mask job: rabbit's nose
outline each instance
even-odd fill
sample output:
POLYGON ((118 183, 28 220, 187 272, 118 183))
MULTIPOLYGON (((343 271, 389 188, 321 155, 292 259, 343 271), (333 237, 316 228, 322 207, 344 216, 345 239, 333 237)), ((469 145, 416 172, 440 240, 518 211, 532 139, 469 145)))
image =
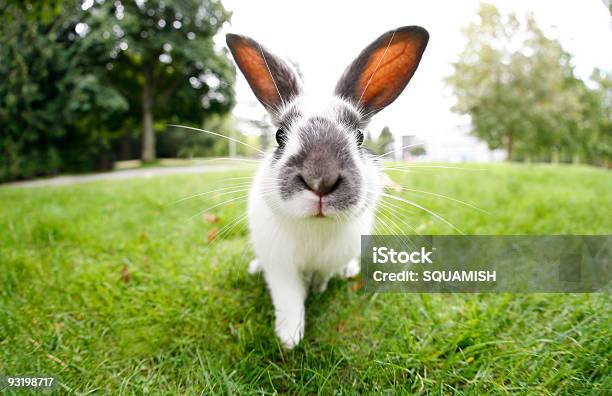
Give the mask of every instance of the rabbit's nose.
POLYGON ((318 176, 312 177, 307 176, 309 175, 300 174, 300 178, 302 182, 309 190, 313 192, 317 195, 321 197, 330 194, 337 189, 340 184, 342 180, 341 176, 337 173, 323 177, 318 176))

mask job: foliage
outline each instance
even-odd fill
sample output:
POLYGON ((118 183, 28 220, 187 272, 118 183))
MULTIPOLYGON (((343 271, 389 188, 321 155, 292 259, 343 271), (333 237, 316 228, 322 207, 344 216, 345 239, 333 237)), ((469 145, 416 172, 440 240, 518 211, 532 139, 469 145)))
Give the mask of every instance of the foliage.
POLYGON ((0 122, 3 131, 0 137, 0 180, 12 179, 73 170, 84 170, 108 166, 109 146, 113 131, 118 125, 114 120, 128 109, 128 103, 116 90, 103 84, 100 77, 104 70, 97 62, 102 55, 100 50, 91 40, 80 40, 74 32, 75 26, 82 15, 73 9, 63 10, 46 22, 32 22, 32 15, 16 6, 7 6, 3 13, 0 41, 0 122), (100 163, 106 154, 106 163, 100 163))
POLYGON ((585 157, 592 163, 597 163, 600 159, 604 159, 609 167, 612 160, 612 72, 607 73, 599 69, 595 69, 590 79, 595 82, 596 88, 587 92, 583 100, 589 104, 586 108, 585 117, 586 127, 590 129, 590 134, 586 135, 583 141, 583 149, 585 157))
POLYGON ((200 124, 207 115, 226 113, 233 105, 233 85, 235 78, 235 71, 226 54, 215 49, 212 38, 231 15, 224 9, 221 3, 215 0, 179 0, 123 1, 117 0, 98 3, 92 6, 86 21, 87 35, 97 37, 107 49, 110 58, 107 64, 109 71, 108 79, 127 99, 133 111, 129 116, 144 120, 143 141, 143 156, 153 155, 145 160, 155 159, 155 144, 153 124, 178 123, 200 124), (152 139, 151 146, 146 148, 146 138, 152 139), (146 153, 147 149, 154 151, 146 153))
MULTIPOLYGON (((58 377, 57 394, 288 394, 292 395, 347 394, 522 394, 603 395, 612 385, 610 376, 612 299, 609 293, 579 294, 374 294, 358 291, 359 281, 333 280, 326 292, 308 299, 306 339, 294 351, 285 352, 277 345, 273 328, 273 309, 263 277, 246 274, 250 253, 244 222, 225 233, 245 212, 245 200, 236 200, 209 210, 219 219, 201 216, 186 220, 209 206, 246 194, 205 195, 173 205, 178 199, 240 183, 232 178, 252 176, 252 172, 238 171, 99 182, 71 186, 28 189, 0 188, 0 229, 11 231, 0 233, 0 373, 44 373, 58 377), (206 237, 215 227, 223 237, 211 244, 206 237)), ((422 167, 408 174, 394 172, 394 180, 415 189, 434 192, 472 203, 489 213, 476 211, 445 199, 404 191, 404 196, 442 215, 469 234, 610 234, 612 173, 584 166, 504 165, 480 165, 469 171, 422 167)), ((427 213, 406 209, 405 216, 392 217, 405 232, 445 234, 454 232, 427 213)))
POLYGON ((410 147, 409 150, 410 155, 415 157, 424 155, 427 153, 425 147, 422 145, 418 145, 416 146, 410 147))
POLYGON ((377 139, 374 139, 369 131, 367 132, 363 145, 368 149, 375 155, 381 155, 393 150, 394 137, 389 128, 390 127, 385 126, 381 131, 377 139))
POLYGON ((16 9, 27 14, 24 14, 29 18, 31 22, 42 21, 47 24, 54 18, 61 13, 62 4, 65 0, 5 0, 6 4, 11 6, 1 11, 5 11, 12 10, 6 14, 9 15, 16 9))
MULTIPOLYGON (((257 154, 249 151, 247 147, 213 135, 200 131, 175 127, 171 127, 164 133, 160 135, 159 148, 159 153, 160 157, 173 158, 218 157, 225 157, 230 155, 230 146, 234 143, 235 149, 234 155, 247 156, 257 154)), ((202 129, 210 131, 242 141, 247 141, 246 137, 238 131, 234 118, 228 115, 220 115, 217 114, 205 119, 202 129)))
POLYGON ((465 28, 464 33, 468 42, 454 66, 454 74, 447 79, 458 98, 454 110, 462 114, 468 114, 472 121, 472 134, 487 142, 491 149, 506 147, 509 159, 523 159, 530 158, 546 160, 561 158, 565 160, 581 158, 593 163, 605 163, 610 161, 609 151, 610 139, 605 137, 608 132, 602 122, 603 112, 608 111, 586 84, 575 76, 570 56, 555 39, 548 38, 537 25, 532 15, 527 15, 523 23, 513 14, 501 15, 495 6, 484 4, 479 11, 480 21, 465 28), (594 145, 609 146, 602 149, 594 149, 594 145), (589 144, 583 143, 594 139, 597 143, 589 144))
POLYGON ((61 171, 83 171, 109 168, 117 155, 123 153, 122 144, 140 137, 143 123, 162 132, 167 123, 184 123, 199 126, 209 118, 227 114, 234 102, 233 84, 235 72, 225 51, 215 50, 212 38, 230 15, 217 0, 135 1, 104 1, 46 0, 39 2, 11 2, 3 7, 1 16, 0 63, 0 181, 57 173, 61 171))

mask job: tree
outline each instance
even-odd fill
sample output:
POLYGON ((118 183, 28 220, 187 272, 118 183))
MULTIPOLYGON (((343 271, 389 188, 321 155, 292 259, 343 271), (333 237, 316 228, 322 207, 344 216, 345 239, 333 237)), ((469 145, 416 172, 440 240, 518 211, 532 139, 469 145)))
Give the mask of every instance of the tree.
MULTIPOLYGON (((159 154, 164 157, 192 158, 196 157, 219 156, 254 155, 246 146, 238 144, 230 140, 223 139, 206 133, 200 133, 190 130, 182 128, 172 128, 160 136, 160 141, 159 154)), ((203 129, 231 137, 240 141, 244 141, 248 138, 241 134, 238 130, 235 119, 229 114, 224 115, 214 114, 206 119, 203 125, 203 129)))
POLYGON ((369 131, 367 130, 363 145, 374 154, 381 155, 392 150, 393 148, 394 137, 389 128, 386 125, 381 131, 377 139, 374 139, 369 131))
POLYGON ((372 136, 371 132, 368 130, 365 135, 363 146, 373 153, 375 154, 377 149, 376 147, 376 143, 372 136))
MULTIPOLYGON (((86 23, 87 34, 97 38, 108 50, 109 58, 107 65, 109 72, 107 81, 124 94, 132 108, 140 110, 142 122, 142 160, 147 163, 156 159, 155 121, 164 121, 201 124, 203 117, 202 109, 207 109, 210 114, 227 112, 233 106, 233 92, 232 87, 235 77, 235 72, 225 52, 215 51, 212 38, 230 16, 218 0, 173 0, 125 1, 117 0, 92 3, 86 23)), ((137 124, 132 120, 127 125, 137 124)))
POLYGON ((390 127, 385 126, 382 130, 378 138, 377 144, 381 153, 378 155, 381 155, 393 149, 394 138, 389 128, 390 127))
MULTIPOLYGON (((185 123, 199 126, 211 119, 228 114, 234 99, 232 85, 236 76, 226 51, 214 49, 212 37, 229 17, 218 0, 133 1, 81 0, 11 0, 0 9, 0 149, 0 180, 23 178, 66 171, 81 171, 110 168, 118 151, 129 153, 122 143, 129 142, 144 122, 144 156, 147 161, 155 157, 155 129, 161 130, 166 123, 185 123)), ((178 153, 188 138, 172 140, 178 153)), ((198 143, 213 146, 213 142, 208 140, 198 143)))
POLYGON ((589 133, 585 136, 583 148, 585 157, 587 161, 608 167, 612 167, 612 72, 605 72, 599 69, 595 69, 591 76, 591 80, 596 83, 596 88, 586 93, 583 102, 591 104, 585 108, 589 109, 585 115, 585 126, 589 133))
POLYGON ((0 180, 9 180, 69 170, 83 170, 107 167, 110 162, 110 143, 117 124, 116 120, 127 110, 127 102, 116 90, 103 84, 99 76, 105 71, 97 61, 104 53, 95 43, 76 34, 75 27, 83 16, 81 8, 74 1, 49 0, 39 9, 28 3, 22 3, 5 6, 1 17, 0 54, 0 180))
POLYGON ((479 11, 480 22, 463 29, 468 43, 454 65, 454 73, 447 80, 458 98, 453 110, 470 116, 472 121, 472 134, 485 141, 491 149, 505 147, 508 159, 529 157, 533 156, 551 159, 574 146, 584 109, 580 101, 585 85, 575 77, 570 55, 565 52, 558 41, 548 38, 538 26, 532 15, 527 15, 523 24, 514 13, 503 17, 495 6, 484 4, 479 11))
POLYGON ((422 145, 417 145, 419 146, 416 146, 409 148, 409 152, 411 156, 415 157, 420 156, 427 154, 426 148, 422 145))

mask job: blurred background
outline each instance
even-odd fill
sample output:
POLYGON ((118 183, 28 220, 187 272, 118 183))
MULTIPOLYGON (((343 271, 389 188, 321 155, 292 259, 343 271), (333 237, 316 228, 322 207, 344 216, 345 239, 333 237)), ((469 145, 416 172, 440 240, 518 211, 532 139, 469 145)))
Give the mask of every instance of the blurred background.
POLYGON ((375 209, 374 235, 611 235, 612 229, 612 23, 609 0, 420 1, 66 0, 0 0, 0 374, 57 376, 57 394, 344 394, 510 394, 579 395, 612 394, 611 293, 430 294, 366 292, 362 277, 350 281, 332 280, 328 292, 309 296, 307 337, 295 351, 286 354, 277 342, 272 324, 274 311, 262 276, 247 275, 247 264, 256 257, 250 249, 246 208, 259 150, 273 148, 275 130, 224 47, 226 32, 247 34, 296 65, 312 93, 330 93, 341 73, 363 48, 386 31, 405 25, 421 25, 430 32, 430 42, 415 76, 398 100, 376 116, 366 132, 368 148, 379 154, 396 149, 383 170, 392 180, 375 209), (218 135, 168 125, 173 124, 205 129, 218 135))
POLYGON ((59 0, 9 1, 0 6, 0 182, 67 173, 92 172, 153 164, 169 164, 168 159, 193 159, 207 157, 252 157, 257 151, 210 134, 168 126, 174 124, 203 128, 267 150, 274 141, 269 119, 234 66, 225 47, 224 33, 235 32, 252 36, 274 52, 295 63, 309 90, 329 93, 346 65, 370 42, 387 30, 404 25, 420 25, 427 28, 432 36, 420 67, 402 96, 374 120, 367 132, 367 146, 377 154, 397 149, 395 160, 426 162, 464 162, 515 161, 589 164, 609 168, 612 164, 612 57, 608 48, 612 40, 611 4, 609 0, 481 2, 474 0, 455 2, 301 2, 221 0, 59 0), (420 146, 398 149, 418 142, 420 146))

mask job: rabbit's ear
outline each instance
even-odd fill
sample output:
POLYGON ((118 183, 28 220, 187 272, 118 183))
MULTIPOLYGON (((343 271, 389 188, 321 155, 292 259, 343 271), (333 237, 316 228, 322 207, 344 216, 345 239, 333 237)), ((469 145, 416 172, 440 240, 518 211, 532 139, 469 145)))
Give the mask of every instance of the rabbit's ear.
POLYGON ((251 88, 261 103, 270 111, 278 110, 283 104, 287 103, 299 94, 300 86, 296 74, 284 61, 269 52, 257 42, 249 37, 232 34, 226 34, 226 40, 227 44, 238 66, 246 78, 251 88))
POLYGON ((374 114, 393 102, 403 90, 415 72, 429 39, 429 33, 418 25, 399 28, 385 33, 364 49, 345 71, 335 89, 335 94, 350 101, 359 107, 367 114, 374 114))

